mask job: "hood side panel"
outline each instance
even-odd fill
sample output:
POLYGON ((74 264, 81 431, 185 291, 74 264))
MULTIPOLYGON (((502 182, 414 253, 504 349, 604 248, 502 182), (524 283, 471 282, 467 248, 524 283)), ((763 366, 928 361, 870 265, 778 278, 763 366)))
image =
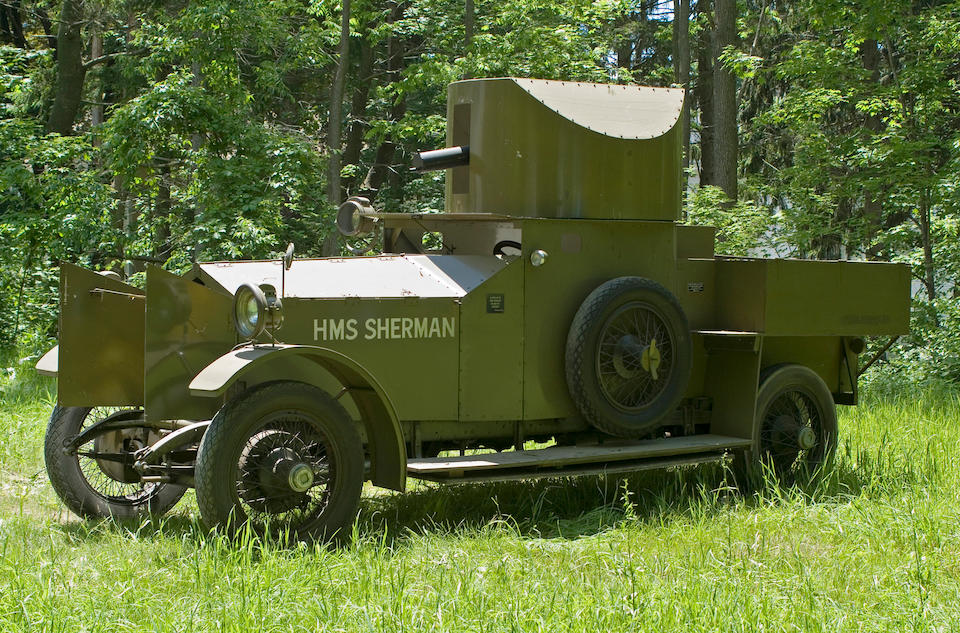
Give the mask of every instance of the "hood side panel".
POLYGON ((144 354, 145 370, 143 374, 147 417, 151 419, 210 419, 220 405, 220 400, 190 396, 188 386, 193 377, 208 364, 231 349, 236 343, 236 335, 230 320, 232 301, 231 297, 184 278, 150 266, 147 271, 146 337, 144 354))

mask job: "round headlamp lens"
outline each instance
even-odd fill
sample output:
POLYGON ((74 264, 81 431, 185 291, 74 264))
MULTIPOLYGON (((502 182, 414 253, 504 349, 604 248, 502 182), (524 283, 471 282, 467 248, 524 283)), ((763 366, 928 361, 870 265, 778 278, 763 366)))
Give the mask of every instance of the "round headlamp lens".
POLYGON ((262 290, 250 284, 243 284, 235 293, 233 315, 234 325, 239 335, 248 340, 255 339, 264 329, 265 322, 266 301, 262 290))
POLYGON ((251 296, 246 297, 242 306, 242 312, 241 316, 243 321, 247 323, 253 328, 257 325, 259 318, 259 310, 255 298, 251 296))

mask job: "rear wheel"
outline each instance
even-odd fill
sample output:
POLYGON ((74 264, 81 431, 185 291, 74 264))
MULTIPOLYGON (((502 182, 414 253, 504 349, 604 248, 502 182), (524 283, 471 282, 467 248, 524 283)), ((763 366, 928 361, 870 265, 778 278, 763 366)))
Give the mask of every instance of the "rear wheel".
POLYGON ((196 487, 198 503, 204 521, 211 526, 225 526, 233 530, 247 524, 259 533, 272 532, 300 538, 329 539, 345 533, 356 516, 363 481, 364 459, 361 441, 354 423, 340 404, 324 391, 304 383, 278 382, 255 387, 234 398, 218 412, 200 444, 196 469, 196 487))
POLYGON ((837 445, 837 418, 833 397, 824 381, 813 370, 801 365, 788 364, 771 367, 763 372, 757 400, 756 416, 755 449, 760 465, 774 476, 783 486, 804 482, 814 475, 831 456, 837 445))
POLYGON ((157 432, 149 428, 132 426, 102 434, 71 451, 66 450, 67 445, 84 430, 111 415, 124 411, 118 408, 57 407, 53 410, 44 441, 44 454, 47 472, 53 488, 59 497, 70 510, 81 517, 129 519, 150 515, 161 515, 178 502, 186 490, 183 486, 154 483, 143 483, 132 467, 134 453, 159 439, 157 432))

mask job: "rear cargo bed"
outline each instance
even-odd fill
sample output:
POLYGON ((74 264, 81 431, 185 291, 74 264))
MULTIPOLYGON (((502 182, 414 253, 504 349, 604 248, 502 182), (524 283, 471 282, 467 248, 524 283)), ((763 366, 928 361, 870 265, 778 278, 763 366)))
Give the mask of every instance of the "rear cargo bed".
POLYGON ((740 258, 717 258, 715 262, 715 325, 709 329, 759 332, 771 336, 877 336, 901 334, 909 330, 909 301, 905 299, 904 290, 910 283, 910 271, 908 265, 872 262, 822 261, 782 259, 768 260, 740 258))

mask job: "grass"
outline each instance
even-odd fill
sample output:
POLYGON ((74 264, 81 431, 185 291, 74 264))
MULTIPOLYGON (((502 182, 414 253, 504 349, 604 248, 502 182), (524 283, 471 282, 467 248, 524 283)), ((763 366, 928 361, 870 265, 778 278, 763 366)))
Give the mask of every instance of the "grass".
POLYGON ((51 399, 47 386, 6 393, 0 405, 0 631, 735 631, 960 631, 960 399, 947 389, 876 393, 855 409, 841 408, 841 443, 834 469, 807 491, 768 489, 745 495, 730 489, 719 466, 642 474, 624 479, 603 478, 447 487, 418 486, 404 495, 368 492, 350 544, 340 550, 303 546, 288 549, 247 537, 232 543, 201 528, 189 497, 166 520, 142 524, 84 523, 60 508, 42 470, 41 441, 51 399))

